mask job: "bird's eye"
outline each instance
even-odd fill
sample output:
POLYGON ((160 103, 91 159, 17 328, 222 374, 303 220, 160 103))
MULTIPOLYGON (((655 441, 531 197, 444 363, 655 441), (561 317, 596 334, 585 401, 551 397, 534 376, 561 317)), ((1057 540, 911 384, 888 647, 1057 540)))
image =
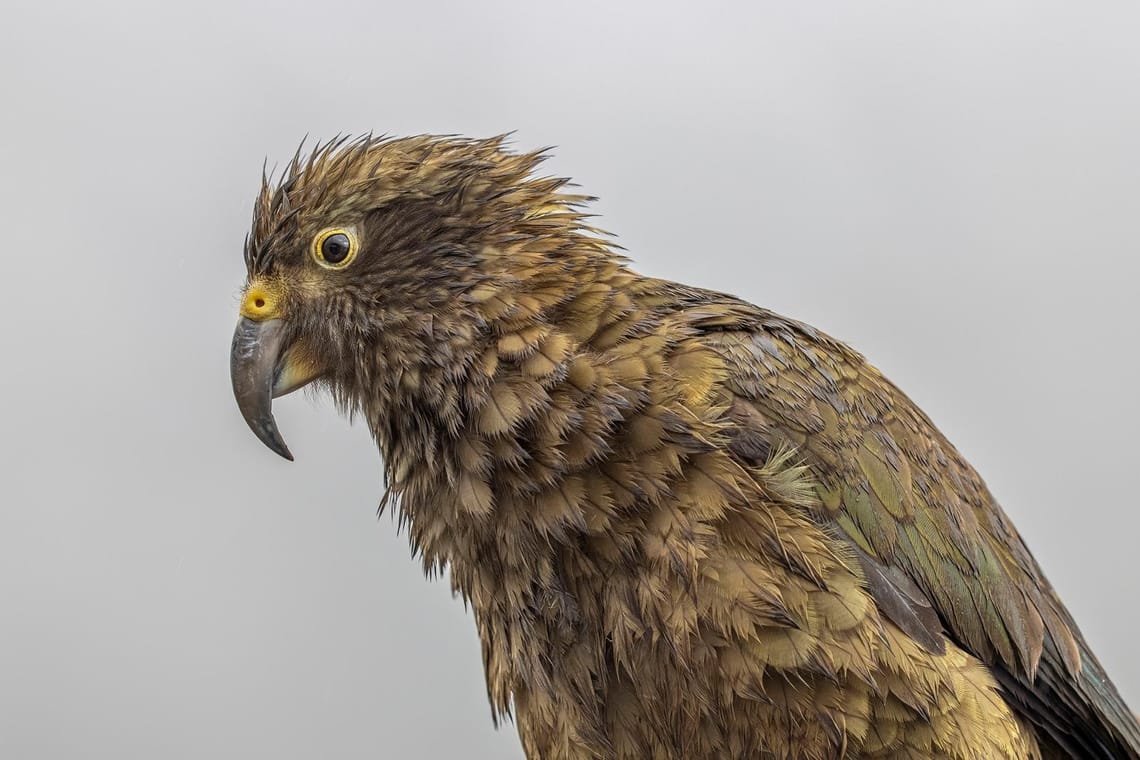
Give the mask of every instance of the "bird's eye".
POLYGON ((352 231, 344 228, 331 228, 321 232, 314 238, 312 246, 312 254, 317 263, 327 268, 341 268, 348 265, 356 255, 359 247, 358 241, 352 231))

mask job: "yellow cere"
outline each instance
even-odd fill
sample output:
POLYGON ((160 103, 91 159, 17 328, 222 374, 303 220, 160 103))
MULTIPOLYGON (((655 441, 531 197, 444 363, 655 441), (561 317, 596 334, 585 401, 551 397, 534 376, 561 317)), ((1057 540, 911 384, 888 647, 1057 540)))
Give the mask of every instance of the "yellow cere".
POLYGON ((270 284, 262 280, 254 280, 247 288, 243 296, 240 311, 241 315, 256 321, 263 321, 280 317, 281 301, 282 301, 279 287, 270 284))

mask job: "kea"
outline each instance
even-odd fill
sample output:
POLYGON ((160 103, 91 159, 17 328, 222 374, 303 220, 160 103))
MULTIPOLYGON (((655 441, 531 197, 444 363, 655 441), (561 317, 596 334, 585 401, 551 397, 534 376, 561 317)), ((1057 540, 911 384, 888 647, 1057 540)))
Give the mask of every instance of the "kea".
POLYGON ((328 391, 340 409, 365 421, 381 452, 386 493, 428 575, 445 574, 474 615, 494 720, 512 719, 530 760, 713 758, 1023 760, 1027 758, 1140 758, 1140 729, 1014 526, 972 467, 917 406, 854 349, 810 326, 725 294, 640 275, 585 210, 591 200, 566 179, 538 172, 547 151, 521 152, 496 139, 371 137, 334 140, 292 160, 278 177, 263 177, 243 255, 248 272, 230 357, 233 389, 245 421, 271 450, 292 459, 271 414, 271 399, 312 383, 328 391))

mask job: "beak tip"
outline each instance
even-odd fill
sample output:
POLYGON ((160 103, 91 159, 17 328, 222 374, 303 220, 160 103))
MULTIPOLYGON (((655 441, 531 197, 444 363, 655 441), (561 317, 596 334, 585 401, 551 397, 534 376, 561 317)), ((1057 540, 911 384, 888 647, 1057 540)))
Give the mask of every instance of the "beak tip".
POLYGON ((286 460, 294 461, 294 457, 277 428, 275 421, 271 416, 256 420, 248 420, 255 434, 267 448, 286 460))

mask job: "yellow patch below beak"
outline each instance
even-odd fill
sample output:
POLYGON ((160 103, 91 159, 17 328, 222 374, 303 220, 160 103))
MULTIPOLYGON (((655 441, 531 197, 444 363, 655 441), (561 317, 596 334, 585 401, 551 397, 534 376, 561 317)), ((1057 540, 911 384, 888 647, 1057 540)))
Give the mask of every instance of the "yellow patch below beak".
POLYGON ((285 351, 279 363, 272 388, 272 394, 274 398, 286 395, 308 384, 325 373, 327 368, 311 359, 299 346, 294 345, 285 351))

